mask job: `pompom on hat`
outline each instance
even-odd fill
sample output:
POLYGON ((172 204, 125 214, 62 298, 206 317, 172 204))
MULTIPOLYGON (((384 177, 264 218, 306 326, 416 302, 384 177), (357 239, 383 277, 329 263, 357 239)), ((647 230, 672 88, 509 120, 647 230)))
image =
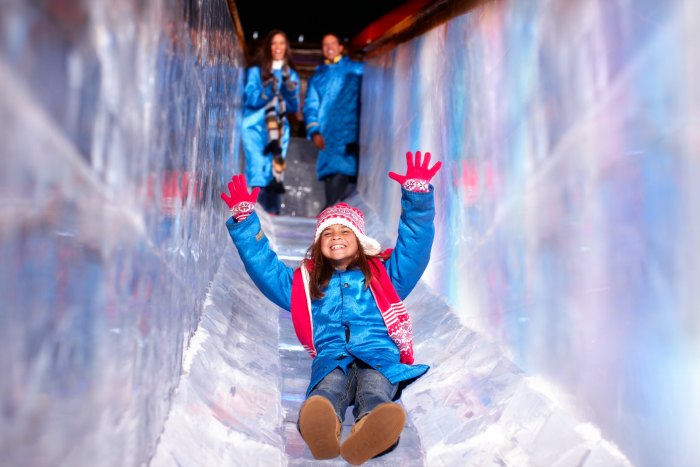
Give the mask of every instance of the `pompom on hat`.
POLYGON ((317 241, 323 231, 331 225, 340 224, 349 228, 354 232, 366 255, 377 255, 381 252, 381 247, 378 241, 365 235, 365 221, 363 213, 358 209, 350 206, 345 203, 341 203, 324 209, 317 217, 317 225, 315 233, 314 243, 317 241))

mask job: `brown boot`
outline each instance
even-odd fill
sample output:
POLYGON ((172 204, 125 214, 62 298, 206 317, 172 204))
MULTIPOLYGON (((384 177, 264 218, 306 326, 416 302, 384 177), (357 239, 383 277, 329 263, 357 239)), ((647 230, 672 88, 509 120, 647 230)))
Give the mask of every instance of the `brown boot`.
POLYGON ((391 402, 381 404, 364 417, 355 423, 340 450, 343 457, 347 462, 353 465, 359 465, 392 447, 398 440, 404 426, 406 417, 403 409, 399 404, 391 402))
POLYGON ((299 420, 299 429, 302 437, 308 446, 315 459, 331 459, 336 457, 340 454, 341 424, 331 403, 326 398, 319 396, 311 396, 304 403, 300 411, 299 420))
POLYGON ((273 170, 280 173, 284 172, 286 169, 286 163, 285 159, 281 156, 275 156, 273 159, 272 164, 273 170))

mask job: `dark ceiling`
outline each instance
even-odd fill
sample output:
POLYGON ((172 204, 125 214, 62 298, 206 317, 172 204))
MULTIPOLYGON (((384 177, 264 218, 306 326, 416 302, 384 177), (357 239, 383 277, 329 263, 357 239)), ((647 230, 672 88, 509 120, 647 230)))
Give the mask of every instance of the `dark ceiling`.
POLYGON ((341 36, 341 40, 350 40, 367 26, 387 13, 406 2, 408 0, 369 0, 351 0, 345 3, 328 1, 274 2, 267 2, 263 0, 237 0, 236 5, 246 41, 255 41, 253 36, 256 31, 258 40, 262 39, 271 29, 282 29, 292 42, 299 42, 299 36, 303 35, 303 44, 318 46, 323 35, 329 32, 333 32, 341 36))

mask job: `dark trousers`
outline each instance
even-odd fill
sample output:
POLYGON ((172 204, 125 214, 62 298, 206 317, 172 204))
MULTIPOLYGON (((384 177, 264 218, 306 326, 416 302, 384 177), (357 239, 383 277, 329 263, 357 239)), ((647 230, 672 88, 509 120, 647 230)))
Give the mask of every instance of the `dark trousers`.
POLYGON ((262 205, 264 210, 268 213, 276 215, 280 215, 281 203, 281 194, 268 186, 266 187, 261 187, 261 189, 258 198, 258 202, 262 205))
POLYGON ((346 198, 350 193, 354 189, 357 177, 340 174, 332 174, 324 178, 326 203, 324 209, 327 207, 332 206, 346 198))

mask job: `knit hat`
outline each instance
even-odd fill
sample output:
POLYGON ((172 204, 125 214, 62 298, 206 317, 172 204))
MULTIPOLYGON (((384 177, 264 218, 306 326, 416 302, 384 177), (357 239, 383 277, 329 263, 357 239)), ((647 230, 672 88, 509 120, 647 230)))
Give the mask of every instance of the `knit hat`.
POLYGON ((317 216, 317 224, 314 241, 315 243, 323 231, 328 227, 335 224, 340 224, 349 228, 354 232, 363 248, 365 254, 370 255, 376 255, 380 253, 381 249, 379 242, 372 238, 365 235, 365 222, 363 213, 358 209, 350 206, 345 203, 340 203, 325 209, 317 216))

